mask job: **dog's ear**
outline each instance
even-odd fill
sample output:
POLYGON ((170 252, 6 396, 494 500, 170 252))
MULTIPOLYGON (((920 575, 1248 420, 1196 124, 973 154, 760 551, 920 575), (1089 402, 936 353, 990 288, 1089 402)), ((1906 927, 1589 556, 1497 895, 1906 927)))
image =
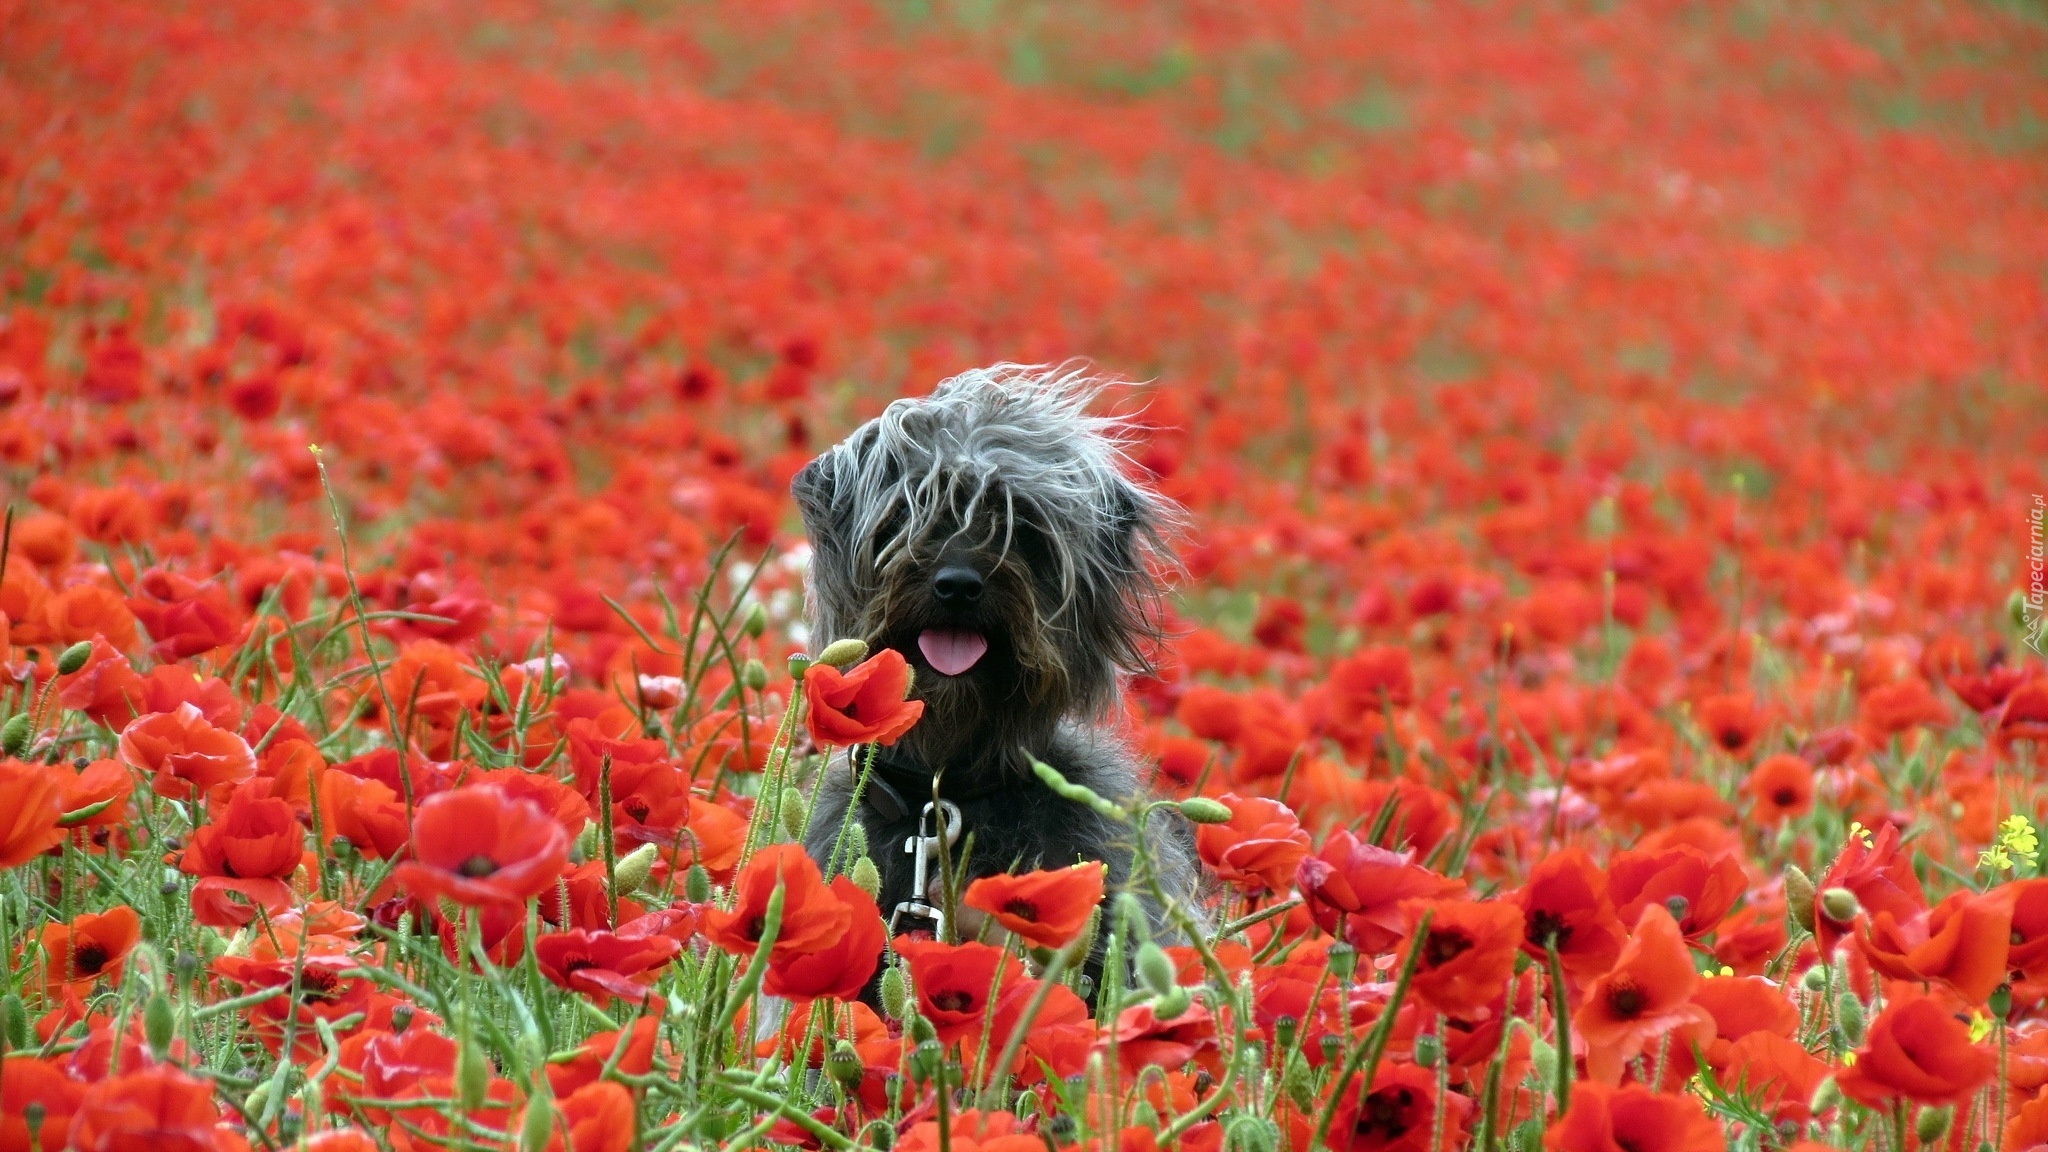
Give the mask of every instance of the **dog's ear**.
POLYGON ((1131 481, 1119 476, 1111 486, 1109 515, 1106 522, 1109 550, 1107 554, 1123 558, 1134 557, 1140 546, 1140 534, 1149 534, 1155 527, 1151 522, 1151 503, 1131 481))

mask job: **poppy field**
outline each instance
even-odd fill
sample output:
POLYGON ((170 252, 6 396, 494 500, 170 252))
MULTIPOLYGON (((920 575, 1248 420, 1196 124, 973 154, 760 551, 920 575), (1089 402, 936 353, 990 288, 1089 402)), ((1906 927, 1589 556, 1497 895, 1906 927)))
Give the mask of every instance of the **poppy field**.
POLYGON ((0 1152, 675 1152, 710 1149, 1680 1152, 2048 1148, 2048 574, 2048 16, 2025 0, 1262 3, 1032 0, 0 0, 0 1152), (1157 808, 1189 822, 1208 894, 1160 933, 1091 863, 945 886, 978 932, 890 942, 864 835, 821 867, 801 847, 826 753, 897 738, 920 719, 900 657, 805 627, 803 534, 787 492, 797 469, 888 403, 979 365, 1077 359, 1117 381, 1103 404, 1129 416, 1128 470, 1182 506, 1168 632, 1114 718, 1149 767, 1151 795, 1072 794, 1139 838, 1157 808))

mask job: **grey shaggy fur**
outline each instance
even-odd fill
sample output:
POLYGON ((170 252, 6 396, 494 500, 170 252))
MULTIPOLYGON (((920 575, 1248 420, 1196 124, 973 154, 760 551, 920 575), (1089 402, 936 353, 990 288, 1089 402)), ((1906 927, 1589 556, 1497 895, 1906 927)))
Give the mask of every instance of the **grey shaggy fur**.
MULTIPOLYGON (((1158 637, 1159 569, 1171 561, 1165 540, 1179 513, 1169 501, 1125 475, 1126 422, 1090 413, 1101 384, 1079 372, 1004 364, 953 376, 925 398, 900 400, 803 469, 792 488, 813 546, 807 600, 817 643, 851 636, 901 652, 915 667, 913 695, 927 705, 923 719, 890 754, 924 774, 944 772, 946 794, 969 794, 960 807, 974 846, 968 874, 1061 867, 1086 859, 1108 862, 1112 891, 1129 877, 1132 832, 1048 791, 1029 770, 1033 756, 1105 796, 1121 799, 1140 791, 1138 759, 1106 723, 1117 712, 1123 676, 1144 670, 1146 645, 1158 637), (927 628, 978 630, 990 646, 979 664, 961 676, 940 675, 923 659, 916 637, 927 628), (986 591, 971 610, 943 602, 932 592, 932 573, 949 564, 970 566, 986 580, 986 591)), ((856 810, 883 878, 883 914, 909 895, 911 859, 901 848, 928 793, 911 797, 912 818, 886 827, 868 805, 856 810)), ((1197 875, 1189 830, 1179 816, 1156 815, 1146 836, 1171 899, 1193 908, 1197 875)), ((833 758, 811 824, 810 851, 824 863, 852 798, 852 773, 843 754, 833 758)))

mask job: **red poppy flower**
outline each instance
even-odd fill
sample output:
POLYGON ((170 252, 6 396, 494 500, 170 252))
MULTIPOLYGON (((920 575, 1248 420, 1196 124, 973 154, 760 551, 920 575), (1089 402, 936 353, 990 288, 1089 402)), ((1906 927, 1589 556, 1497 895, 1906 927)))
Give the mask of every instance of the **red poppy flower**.
POLYGON ((124 728, 147 709, 142 705, 147 692, 144 679, 121 652, 103 638, 96 637, 86 663, 76 672, 58 678, 58 701, 63 707, 83 712, 92 720, 117 731, 124 728))
POLYGON ((1947 709, 1925 681, 1916 676, 1875 687, 1865 694, 1859 708, 1859 722, 1873 744, 1881 744, 1891 737, 1916 727, 1944 725, 1949 719, 1947 709))
POLYGON ((1244 719, 1244 703, 1242 697, 1225 689, 1207 683, 1195 683, 1187 686, 1175 708, 1175 717, 1196 736, 1211 741, 1230 742, 1235 740, 1242 728, 1244 719))
POLYGON ((1573 1088, 1569 1109, 1545 1134, 1544 1147, 1551 1152, 1615 1152, 1616 1148, 1637 1152, 1721 1152, 1725 1145, 1724 1132, 1708 1115, 1696 1096, 1663 1094, 1637 1083, 1618 1088, 1597 1082, 1583 1082, 1573 1088))
POLYGON ((1006 929, 1035 945, 1052 948, 1062 947, 1086 929, 1103 896, 1105 868, 1100 863, 1086 862, 1069 867, 1018 874, 999 873, 973 881, 964 894, 964 904, 989 914, 1006 929))
POLYGON ((373 859, 388 859, 402 851, 409 842, 411 833, 404 802, 400 794, 380 780, 362 778, 344 771, 337 770, 320 773, 318 789, 324 830, 330 838, 344 838, 364 855, 373 859))
POLYGON ((249 786, 238 787, 213 822, 195 829, 178 863, 182 871, 192 875, 237 878, 289 878, 299 866, 303 857, 305 832, 289 802, 265 797, 249 786))
POLYGON ((1616 906, 1616 915, 1622 923, 1635 923, 1644 907, 1655 902, 1671 910, 1685 936, 1693 941, 1714 930, 1747 888, 1747 879, 1739 861, 1732 853, 1710 856, 1687 844, 1657 849, 1638 849, 1618 853, 1610 862, 1607 872, 1609 893, 1616 906))
POLYGON ((542 974, 558 986, 585 993, 603 1005, 615 997, 637 1003, 645 1000, 656 974, 680 953, 680 944, 663 935, 646 936, 578 929, 567 932, 542 934, 534 943, 534 954, 542 974))
MULTIPOLYGON (((600 1081, 583 1086, 558 1103, 553 1134, 547 1146, 548 1152, 626 1152, 634 1146, 637 1129, 637 1108, 631 1094, 624 1086, 612 1081, 600 1081)), ((528 1107, 549 1107, 547 1099, 535 1099, 528 1107)))
POLYGON ((1196 834, 1198 854, 1220 879, 1252 894, 1285 890, 1293 883, 1297 867, 1310 848, 1310 838, 1290 808, 1274 800, 1226 793, 1217 799, 1232 811, 1229 822, 1197 826, 1196 834))
MULTIPOLYGON (((1834 888, 1843 888, 1855 895, 1861 912, 1869 916, 1888 911, 1898 921, 1907 921, 1927 909, 1925 894, 1909 860, 1899 852, 1899 834, 1897 828, 1886 823, 1869 843, 1859 836, 1851 836, 1832 866, 1816 884, 1816 891, 1823 893, 1834 888)), ((1828 915, 1822 902, 1816 901, 1816 940, 1823 956, 1831 955, 1839 942, 1853 930, 1854 921, 1837 921, 1828 915)))
POLYGON ((892 948, 906 962, 922 1015, 931 1021, 940 1041, 949 1044, 979 1034, 1000 967, 1010 977, 1022 977, 1021 967, 998 948, 976 942, 949 945, 933 940, 898 936, 892 948))
POLYGON ((43 1152, 58 1152, 66 1146, 70 1123, 88 1087, 65 1073, 55 1062, 28 1055, 9 1055, 0 1062, 0 1148, 12 1152, 25 1152, 33 1147, 43 1152), (32 1146, 26 1110, 33 1104, 41 1109, 42 1119, 37 1141, 32 1146))
POLYGON ((238 878, 211 876, 201 879, 194 887, 189 901, 196 923, 218 928, 239 928, 257 919, 259 914, 276 918, 291 905, 294 894, 288 883, 272 878, 238 878))
POLYGON ((1507 896, 1524 911, 1524 952, 1537 959, 1547 958, 1546 943, 1555 944, 1564 971, 1582 979, 1600 974, 1611 968, 1623 945, 1626 933, 1610 902, 1606 875, 1582 848, 1571 847, 1547 855, 1532 868, 1524 886, 1507 896))
POLYGON ((1971 1041, 1968 1026, 1934 1000, 1922 995, 1895 1000, 1870 1024, 1864 1045, 1858 1052, 1855 1063, 1836 1074, 1843 1093, 1868 1106, 1882 1109, 1899 1096, 1925 1104, 1962 1103, 1992 1076, 1996 1068, 1996 1055, 1971 1041))
POLYGON ((1719 1069, 1719 1081, 1731 1091, 1740 1091, 1770 1110, 1776 1119, 1804 1123, 1811 1115, 1810 1102, 1819 1085, 1834 1071, 1793 1039, 1772 1032, 1756 1030, 1734 1041, 1726 1050, 1719 1069))
POLYGON ((1148 1001, 1123 1009, 1113 1027, 1096 1041, 1097 1050, 1106 1052, 1114 1035, 1117 1056, 1125 1076, 1135 1076, 1147 1066, 1174 1069, 1218 1049, 1216 1022, 1208 1008, 1197 1000, 1177 1016, 1166 1019, 1159 1018, 1152 1003, 1148 1001))
POLYGON ((660 1018, 655 1014, 641 1017, 625 1029, 597 1033, 585 1039, 569 1060, 551 1060, 545 1069, 552 1093, 559 1098, 569 1096, 580 1088, 597 1081, 607 1065, 617 1056, 616 1070, 630 1076, 645 1075, 652 1069, 660 1018))
POLYGON ((740 955, 750 955, 758 946, 765 929, 768 905, 779 880, 785 891, 780 925, 771 953, 771 959, 805 955, 825 949, 846 934, 853 923, 854 910, 823 882, 821 872, 799 844, 779 844, 760 849, 740 872, 733 885, 735 904, 730 911, 714 909, 705 914, 703 934, 721 949, 740 955))
POLYGON ((167 1064, 104 1080, 92 1086, 84 1095, 69 1127, 69 1145, 80 1152, 142 1152, 153 1149, 171 1152, 216 1152, 216 1125, 220 1118, 211 1085, 167 1064))
POLYGON ((1712 1016, 1689 1000, 1700 979, 1682 935, 1670 912, 1659 904, 1648 905, 1612 970, 1591 984, 1583 1003, 1573 1016, 1574 1034, 1586 1044, 1588 1073, 1606 1084, 1618 1083, 1624 1063, 1643 1053, 1650 1040, 1669 1034, 1678 1046, 1695 1041, 1703 1046, 1715 1036, 1712 1016))
POLYGON ((1435 1148, 1460 1148, 1475 1105, 1469 1097, 1453 1092, 1442 1095, 1443 1115, 1440 1129, 1437 1120, 1438 1097, 1435 1072, 1406 1061, 1388 1061, 1379 1067, 1369 1088, 1361 1094, 1355 1085, 1345 1093, 1332 1119, 1329 1148, 1346 1152, 1434 1152, 1435 1148))
POLYGON ((1405 902, 1401 910, 1410 931, 1411 945, 1416 927, 1425 913, 1431 917, 1411 985, 1411 991, 1440 1014, 1467 1020, 1501 997, 1501 990, 1513 973, 1516 956, 1524 935, 1523 914, 1516 905, 1504 901, 1426 900, 1405 902))
POLYGON ((910 667, 900 652, 885 648, 846 671, 824 664, 812 664, 804 676, 810 730, 818 744, 841 747, 864 743, 892 745, 916 724, 924 712, 924 702, 907 699, 911 684, 910 667))
POLYGON ((940 1125, 937 1121, 926 1120, 912 1126, 896 1145, 897 1152, 942 1152, 949 1148, 954 1152, 1044 1152, 1046 1142, 1038 1135, 1023 1128, 1024 1121, 1012 1113, 1003 1111, 987 1112, 965 1110, 953 1112, 946 1125, 945 1140, 941 1140, 940 1125))
POLYGON ((822 947, 804 954, 772 953, 763 988, 769 994, 794 1000, 833 999, 850 1002, 859 996, 875 975, 886 940, 886 929, 875 900, 844 875, 833 879, 828 890, 848 910, 848 928, 822 947))
POLYGON ((1981 894, 1968 891, 1954 892, 1933 910, 1912 916, 1902 923, 1891 910, 1879 911, 1870 916, 1857 939, 1874 969, 1896 980, 1945 983, 1967 1002, 1980 1005, 2006 979, 2014 902, 2019 893, 2009 888, 1981 894))
POLYGON ((63 787, 56 768, 13 760, 0 760, 0 868, 18 867, 61 843, 66 833, 57 825, 62 816, 63 787))
POLYGON ((160 796, 182 800, 249 779, 256 771, 256 759, 246 739, 207 720, 198 707, 188 701, 173 710, 142 715, 123 728, 118 745, 121 760, 153 776, 152 787, 160 796))
POLYGON ((486 785, 460 788, 430 796, 417 806, 412 842, 416 859, 399 864, 392 878, 423 901, 443 897, 465 905, 519 903, 552 887, 567 861, 568 837, 560 825, 532 801, 516 800, 497 787, 486 785))
POLYGON ((1811 765, 1797 755, 1777 754, 1762 759, 1750 772, 1744 781, 1744 789, 1753 799, 1752 815, 1761 822, 1772 825, 1802 816, 1811 809, 1814 795, 1815 774, 1811 765))
POLYGON ((1297 883, 1318 927, 1335 935, 1341 926, 1342 936, 1363 953, 1376 954, 1387 951, 1404 933, 1399 907, 1402 901, 1450 896, 1463 888, 1461 882, 1445 878, 1411 862, 1410 855, 1381 848, 1341 830, 1332 834, 1315 854, 1304 857, 1297 867, 1297 883))
POLYGON ((68 923, 48 925, 41 930, 40 941, 46 955, 45 979, 53 984, 69 984, 81 993, 88 991, 95 981, 104 977, 111 987, 119 984, 125 958, 140 938, 140 917, 132 907, 116 906, 103 913, 83 913, 68 923))
POLYGON ((2036 676, 2014 689, 1997 712, 1996 737, 2001 748, 2009 748, 2014 743, 2025 740, 2048 745, 2048 676, 2036 676))
MULTIPOLYGON (((380 1031, 364 1034, 360 1060, 361 1096, 372 1100, 391 1100, 421 1094, 423 1088, 434 1082, 452 1079, 458 1060, 458 1046, 452 1038, 420 1025, 398 1033, 380 1031)), ((362 1105, 365 1117, 374 1123, 389 1123, 390 1113, 375 1105, 362 1105)))
POLYGON ((2010 948, 2006 962, 2016 971, 2022 972, 2031 980, 2048 979, 2048 879, 2036 878, 2005 885, 2000 890, 2010 890, 2012 902, 2010 948))
POLYGON ((1764 733, 1765 718, 1754 697, 1748 694, 1722 694, 1709 696, 1699 702, 1696 714, 1699 725, 1716 745, 1732 756, 1740 757, 1747 754, 1764 733))

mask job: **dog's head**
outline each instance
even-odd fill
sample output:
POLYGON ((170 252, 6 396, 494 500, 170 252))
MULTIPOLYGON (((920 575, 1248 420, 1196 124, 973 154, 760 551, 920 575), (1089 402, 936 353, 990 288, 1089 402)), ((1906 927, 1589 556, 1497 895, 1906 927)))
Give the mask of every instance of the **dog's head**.
POLYGON ((907 749, 932 765, 1010 757, 1019 744, 1043 737, 1064 716, 1101 710, 1115 701, 1119 673, 1143 668, 1147 639, 1156 636, 1157 579, 1172 506, 1123 474, 1122 422, 1087 411, 1099 389, 1080 375, 1003 365, 954 376, 926 398, 900 400, 800 471, 792 487, 814 549, 808 597, 818 641, 854 636, 898 651, 916 668, 915 694, 928 708, 907 749))

